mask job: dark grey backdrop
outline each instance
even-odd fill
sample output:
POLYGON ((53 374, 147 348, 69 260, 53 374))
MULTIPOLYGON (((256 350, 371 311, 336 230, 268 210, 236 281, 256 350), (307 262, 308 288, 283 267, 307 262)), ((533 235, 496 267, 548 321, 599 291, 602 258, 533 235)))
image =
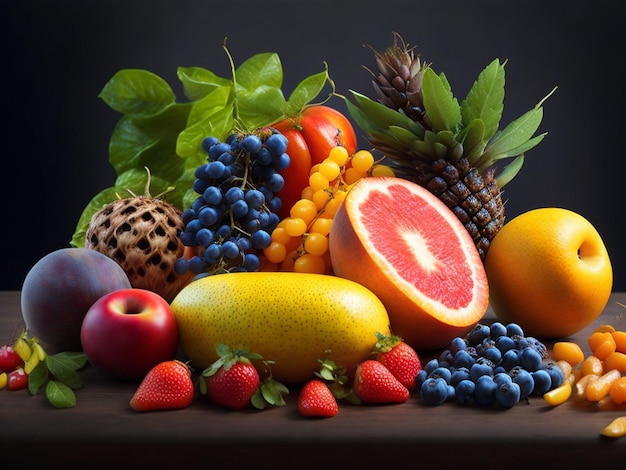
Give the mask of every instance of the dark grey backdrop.
POLYGON ((229 64, 221 47, 225 37, 236 62, 260 52, 278 51, 285 71, 284 91, 289 92, 302 77, 322 70, 326 60, 340 93, 350 88, 371 94, 369 76, 361 65, 373 66, 372 54, 362 46, 366 42, 382 50, 392 42, 391 31, 399 31, 438 70, 445 71, 458 97, 463 98, 477 74, 495 57, 508 60, 504 123, 528 110, 557 84, 559 91, 546 102, 542 130, 550 133, 539 147, 529 153, 521 174, 506 188, 507 218, 540 206, 562 206, 588 217, 602 235, 613 260, 616 290, 626 290, 626 251, 623 246, 623 194, 625 163, 623 147, 625 9, 623 0, 526 0, 404 0, 364 1, 320 0, 210 1, 190 0, 4 0, 0 9, 1 106, 3 117, 1 148, 3 167, 0 289, 19 289, 28 269, 41 257, 53 250, 67 246, 83 207, 97 191, 112 184, 114 175, 106 157, 109 135, 119 116, 96 97, 104 84, 120 68, 144 68, 161 75, 179 92, 176 66, 203 66, 227 77, 229 64))

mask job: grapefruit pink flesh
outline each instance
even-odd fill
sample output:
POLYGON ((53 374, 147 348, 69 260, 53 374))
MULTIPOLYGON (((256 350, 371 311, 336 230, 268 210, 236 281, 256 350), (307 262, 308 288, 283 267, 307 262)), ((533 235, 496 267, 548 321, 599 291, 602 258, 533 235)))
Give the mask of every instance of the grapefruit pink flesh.
POLYGON ((488 284, 483 264, 467 230, 445 204, 421 186, 403 179, 386 177, 371 177, 360 180, 351 190, 335 217, 329 238, 331 259, 335 274, 358 282, 372 290, 382 301, 388 311, 393 332, 417 349, 433 349, 446 346, 453 337, 465 335, 484 315, 488 306, 488 284))

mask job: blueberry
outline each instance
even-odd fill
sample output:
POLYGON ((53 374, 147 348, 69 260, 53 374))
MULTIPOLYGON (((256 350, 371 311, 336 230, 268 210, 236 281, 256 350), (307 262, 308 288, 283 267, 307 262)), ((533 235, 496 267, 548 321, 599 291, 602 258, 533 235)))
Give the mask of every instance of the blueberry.
POLYGON ((271 235, 267 232, 263 230, 258 230, 252 234, 250 238, 252 247, 256 249, 262 249, 266 248, 270 245, 272 241, 271 239, 271 235))
POLYGON ((522 367, 528 371, 532 372, 541 368, 542 366, 542 358, 540 354, 535 349, 530 347, 525 347, 527 348, 522 349, 519 355, 519 362, 522 367))
POLYGON ((467 350, 463 349, 458 351, 454 356, 452 364, 453 366, 458 368, 461 367, 469 368, 476 361, 470 354, 467 350))
POLYGON ((563 373, 559 367, 557 366, 555 362, 551 361, 545 361, 542 368, 547 371, 551 378, 551 385, 550 389, 553 389, 559 386, 563 383, 564 377, 563 373))
POLYGON ((530 372, 518 366, 516 366, 509 372, 513 380, 513 382, 518 384, 520 388, 520 399, 526 398, 533 392, 534 388, 534 380, 530 372))
POLYGON ((511 338, 505 335, 499 337, 495 340, 495 344, 502 354, 503 354, 510 350, 515 348, 517 346, 516 345, 515 341, 511 338))
POLYGON ((457 384, 455 388, 455 397, 457 401, 463 404, 467 403, 472 400, 475 390, 475 384, 472 380, 464 379, 457 384))
POLYGON ((201 143, 201 147, 203 151, 208 153, 209 149, 214 145, 220 143, 220 141, 218 138, 211 136, 204 138, 201 143))
POLYGON ((204 247, 206 247, 210 244, 212 243, 214 238, 213 233, 210 229, 206 228, 201 228, 196 234, 196 239, 197 243, 204 247))
POLYGON ((279 133, 275 133, 268 137, 265 142, 265 147, 270 151, 272 155, 280 155, 285 153, 288 144, 288 140, 283 134, 279 133))
POLYGON ((504 383, 510 383, 513 381, 511 377, 508 373, 504 372, 498 372, 500 373, 496 373, 493 377, 493 381, 497 384, 500 385, 504 383))
POLYGON ((244 258, 243 267, 246 271, 250 272, 258 270, 260 266, 260 260, 258 256, 252 253, 248 253, 244 255, 244 258))
POLYGON ((272 154, 266 147, 263 147, 255 154, 255 158, 258 163, 262 166, 267 166, 271 164, 273 160, 272 158, 272 154))
POLYGON ((211 162, 217 161, 217 159, 222 153, 230 151, 232 149, 228 143, 218 143, 212 146, 211 146, 207 153, 208 155, 208 160, 211 162))
POLYGON ((234 219, 240 219, 244 218, 247 214, 249 209, 248 205, 244 199, 240 199, 233 202, 231 208, 234 219))
POLYGON ((215 208, 211 207, 205 207, 199 211, 198 215, 198 219, 202 224, 205 228, 209 227, 217 223, 221 215, 215 208))
POLYGON ((278 171, 280 171, 284 170, 290 166, 291 160, 288 154, 284 153, 281 154, 281 155, 273 157, 272 161, 275 169, 278 171))
POLYGON ((469 369, 470 379, 476 382, 480 376, 488 376, 490 379, 493 375, 493 368, 487 364, 479 362, 475 362, 469 369))
POLYGON ((456 386, 460 382, 463 380, 470 380, 469 368, 465 367, 458 367, 452 372, 450 382, 451 385, 456 386))
POLYGON ((494 322, 490 327, 490 337, 494 339, 494 340, 501 336, 507 335, 507 329, 503 323, 499 322, 494 322))
POLYGON ((239 148, 249 153, 257 153, 261 148, 263 144, 261 140, 258 136, 254 135, 248 135, 242 139, 239 143, 239 148))
POLYGON ((274 173, 267 181, 267 186, 271 191, 275 193, 281 190, 284 186, 285 181, 284 180, 283 176, 279 173, 274 173))
POLYGON ((474 394, 474 400, 478 405, 485 406, 490 406, 494 404, 496 400, 495 396, 496 390, 498 386, 493 380, 491 376, 485 375, 481 375, 476 381, 475 389, 474 394))
POLYGON ((520 351, 516 349, 510 349, 503 354, 501 364, 504 369, 508 371, 519 365, 519 355, 520 351))
POLYGON ((551 389, 551 378, 549 373, 544 369, 539 369, 539 370, 532 372, 531 375, 533 377, 534 383, 533 395, 541 396, 547 392, 551 389))
POLYGON ((441 378, 445 380, 447 384, 449 384, 451 380, 451 372, 449 368, 439 366, 441 367, 438 367, 429 374, 429 378, 441 378))
POLYGON ((245 193, 244 199, 249 206, 254 209, 260 209, 265 201, 265 195, 260 190, 252 189, 245 193))
POLYGON ((499 405, 504 408, 510 408, 519 403, 521 394, 521 390, 519 385, 515 382, 505 383, 507 382, 501 384, 496 388, 495 395, 496 400, 499 405))
POLYGON ((515 323, 510 323, 506 325, 506 334, 511 337, 516 336, 518 336, 523 337, 524 335, 523 328, 522 330, 521 326, 515 323))
POLYGON ((495 364, 499 364, 502 359, 502 354, 500 350, 496 347, 494 345, 493 347, 489 347, 485 349, 482 356, 488 359, 495 364))
POLYGON ((437 358, 434 358, 430 360, 423 366, 423 368, 426 372, 428 375, 434 370, 439 367, 439 362, 437 358))
POLYGON ((234 186, 227 190, 224 196, 227 202, 231 204, 239 200, 243 200, 245 195, 243 190, 240 187, 234 186))
POLYGON ((490 326, 482 324, 478 324, 469 332, 468 337, 469 344, 473 345, 477 345, 490 335, 490 326))
POLYGON ((435 406, 443 404, 448 398, 448 385, 444 379, 440 377, 430 377, 425 380, 420 389, 420 394, 425 404, 435 406))
POLYGON ((226 241, 222 244, 222 252, 226 258, 231 259, 233 259, 239 256, 240 252, 239 248, 235 242, 230 240, 226 241))
POLYGON ((450 351, 453 356, 459 351, 461 350, 465 350, 467 346, 467 344, 464 338, 458 337, 454 337, 451 341, 448 347, 450 351))
POLYGON ((197 274, 203 272, 206 268, 206 263, 203 258, 202 258, 198 256, 193 256, 189 261, 189 270, 195 274, 197 274))
POLYGON ((202 198, 206 203, 214 207, 216 207, 220 205, 222 201, 223 196, 222 195, 222 191, 217 187, 213 186, 209 186, 203 193, 202 198))

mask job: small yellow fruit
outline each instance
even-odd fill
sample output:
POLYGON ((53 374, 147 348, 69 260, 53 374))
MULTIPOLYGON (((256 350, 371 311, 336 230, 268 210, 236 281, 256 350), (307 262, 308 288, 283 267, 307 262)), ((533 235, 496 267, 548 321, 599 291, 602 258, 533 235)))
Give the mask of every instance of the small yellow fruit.
POLYGON ((310 274, 287 272, 254 272, 225 274, 210 276, 194 281, 184 288, 170 304, 178 324, 181 349, 197 369, 206 368, 218 358, 216 348, 218 343, 224 343, 232 348, 246 347, 251 351, 262 355, 264 360, 274 361, 270 369, 275 379, 287 383, 301 383, 311 378, 320 366, 318 360, 328 357, 353 373, 357 364, 367 357, 376 343, 376 332, 390 334, 387 311, 380 300, 369 290, 357 283, 330 275, 310 274))
POLYGON ((505 224, 493 240, 486 257, 485 264, 489 284, 491 305, 497 317, 504 322, 517 322, 530 335, 546 338, 562 338, 576 333, 592 323, 605 307, 612 290, 613 274, 610 259, 602 239, 593 225, 581 215, 569 210, 560 208, 540 208, 523 213, 505 224))

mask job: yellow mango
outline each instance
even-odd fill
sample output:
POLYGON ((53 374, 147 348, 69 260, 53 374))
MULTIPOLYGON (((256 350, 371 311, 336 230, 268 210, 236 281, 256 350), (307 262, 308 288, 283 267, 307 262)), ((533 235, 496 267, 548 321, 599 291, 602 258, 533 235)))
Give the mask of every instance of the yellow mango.
POLYGON ((328 358, 347 368, 349 373, 353 373, 358 363, 367 358, 376 342, 376 333, 390 334, 388 314, 383 304, 370 290, 355 282, 329 275, 282 272, 255 272, 213 275, 194 281, 181 290, 170 305, 177 320, 181 350, 199 371, 207 367, 218 358, 216 351, 217 343, 224 343, 232 349, 243 347, 262 355, 264 360, 273 362, 271 372, 276 380, 286 383, 302 383, 311 378, 320 366, 318 360, 328 358))

